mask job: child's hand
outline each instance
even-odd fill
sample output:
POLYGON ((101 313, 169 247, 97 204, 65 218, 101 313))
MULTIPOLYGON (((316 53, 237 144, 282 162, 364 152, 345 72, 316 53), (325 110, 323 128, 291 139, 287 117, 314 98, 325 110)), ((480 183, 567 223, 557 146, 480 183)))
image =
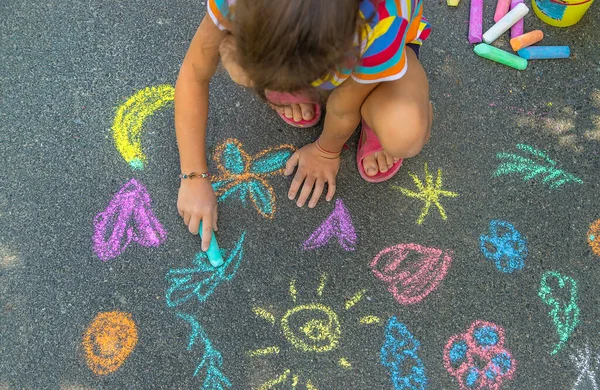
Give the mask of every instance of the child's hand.
POLYGON ((202 244, 202 251, 208 250, 213 230, 217 232, 217 202, 215 194, 209 180, 202 178, 195 178, 193 179, 182 179, 181 185, 179 191, 177 206, 180 216, 184 219, 184 223, 192 234, 198 234, 200 221, 203 221, 202 244))
POLYGON ((296 151, 287 162, 284 174, 288 176, 292 174, 296 165, 298 168, 291 185, 288 194, 290 200, 294 199, 303 182, 304 184, 297 201, 297 207, 303 207, 312 190, 312 195, 308 207, 312 208, 315 207, 324 189, 324 186, 327 182, 328 188, 326 196, 326 201, 332 201, 336 188, 336 176, 339 170, 340 162, 340 157, 329 155, 320 151, 315 143, 311 143, 296 151))

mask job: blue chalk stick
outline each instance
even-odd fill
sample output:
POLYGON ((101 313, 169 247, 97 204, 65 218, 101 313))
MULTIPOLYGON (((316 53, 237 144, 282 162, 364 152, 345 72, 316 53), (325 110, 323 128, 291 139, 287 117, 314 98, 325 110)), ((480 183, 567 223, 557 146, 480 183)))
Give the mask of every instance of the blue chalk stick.
MULTIPOLYGON (((224 264, 224 260, 222 254, 217 242, 214 232, 211 232, 211 238, 210 245, 207 251, 206 251, 209 261, 213 267, 218 267, 224 264)), ((200 222, 199 229, 199 234, 202 239, 202 222, 200 222)))
POLYGON ((545 59, 553 59, 568 58, 570 55, 570 46, 531 46, 526 48, 521 49, 517 52, 519 56, 528 60, 545 59))

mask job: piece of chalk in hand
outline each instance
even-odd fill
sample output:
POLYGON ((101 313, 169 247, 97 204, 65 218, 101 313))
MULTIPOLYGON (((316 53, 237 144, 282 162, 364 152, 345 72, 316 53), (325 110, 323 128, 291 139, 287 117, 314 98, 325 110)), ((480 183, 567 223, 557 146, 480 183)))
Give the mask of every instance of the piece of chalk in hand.
POLYGON ((484 43, 480 43, 474 47, 474 52, 478 55, 484 58, 500 63, 519 70, 523 70, 527 68, 527 60, 511 53, 507 52, 484 43))
MULTIPOLYGON (((222 254, 217 242, 215 233, 211 231, 211 238, 209 247, 206 253, 210 263, 213 267, 217 267, 222 266, 224 262, 222 254)), ((202 239, 202 222, 200 222, 199 229, 199 234, 202 239)))
POLYGON ((494 41, 500 36, 507 31, 516 23, 521 19, 529 12, 529 8, 525 4, 521 3, 518 4, 493 26, 487 31, 483 35, 483 41, 488 44, 490 44, 494 41))
POLYGON ((570 55, 570 46, 532 46, 518 50, 518 55, 523 58, 528 60, 545 59, 555 59, 568 58, 570 55))

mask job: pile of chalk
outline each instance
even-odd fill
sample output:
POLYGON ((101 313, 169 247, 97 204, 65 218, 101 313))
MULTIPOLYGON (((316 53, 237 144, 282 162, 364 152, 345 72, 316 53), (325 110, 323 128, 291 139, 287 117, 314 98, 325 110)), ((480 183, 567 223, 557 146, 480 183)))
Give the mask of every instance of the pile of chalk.
MULTIPOLYGON (((520 0, 498 0, 494 18, 495 24, 483 34, 483 0, 471 0, 469 34, 468 39, 471 44, 480 43, 473 48, 476 54, 487 59, 521 70, 527 69, 528 60, 569 58, 571 49, 567 46, 530 46, 542 40, 544 35, 542 31, 536 30, 524 34, 523 18, 529 12, 529 8, 520 0), (490 45, 510 29, 511 31, 511 46, 518 56, 490 45)), ((448 5, 458 5, 457 0, 448 0, 448 5)))

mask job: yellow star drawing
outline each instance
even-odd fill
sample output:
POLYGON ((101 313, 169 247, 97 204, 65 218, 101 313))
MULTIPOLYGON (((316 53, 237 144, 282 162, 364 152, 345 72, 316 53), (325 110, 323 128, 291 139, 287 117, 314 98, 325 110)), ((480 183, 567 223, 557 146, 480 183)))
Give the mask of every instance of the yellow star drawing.
POLYGON ((425 186, 415 173, 409 173, 419 191, 415 192, 398 186, 394 186, 391 188, 398 190, 408 197, 423 200, 425 204, 419 217, 416 222, 421 225, 428 214, 431 204, 434 204, 438 209, 443 220, 447 220, 447 216, 443 207, 440 203, 440 197, 443 196, 454 198, 458 196, 459 194, 450 191, 442 190, 442 171, 438 168, 436 181, 434 185, 433 176, 429 173, 427 163, 424 164, 425 178, 425 186))

